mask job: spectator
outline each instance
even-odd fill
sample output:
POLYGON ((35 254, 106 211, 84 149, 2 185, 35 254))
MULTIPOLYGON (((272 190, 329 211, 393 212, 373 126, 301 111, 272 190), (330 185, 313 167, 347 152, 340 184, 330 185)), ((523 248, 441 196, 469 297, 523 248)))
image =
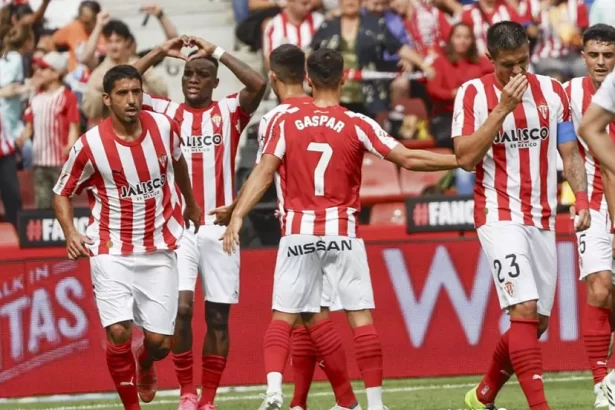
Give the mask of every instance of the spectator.
MULTIPOLYGON (((78 16, 76 20, 55 32, 53 38, 56 46, 68 48, 69 56, 69 63, 68 68, 71 73, 77 69, 80 63, 83 63, 82 59, 89 38, 96 25, 97 16, 101 9, 99 3, 95 1, 87 0, 81 3, 78 10, 78 16)), ((104 40, 100 39, 98 46, 101 53, 104 49, 104 40)))
POLYGON ((487 50, 486 45, 486 34, 489 27, 497 22, 509 20, 521 23, 524 23, 515 9, 508 3, 504 0, 478 0, 475 4, 468 6, 463 12, 461 16, 461 21, 472 28, 475 37, 477 42, 477 48, 480 55, 485 55, 487 50))
MULTIPOLYGON (((133 48, 134 39, 128 27, 122 22, 118 20, 112 20, 103 28, 102 33, 106 41, 106 56, 104 60, 92 73, 88 81, 86 91, 83 99, 82 110, 91 123, 97 123, 104 115, 102 98, 103 90, 103 79, 106 72, 113 67, 122 64, 132 64, 138 59, 133 52, 133 48)), ((145 92, 152 95, 167 96, 167 87, 164 79, 152 70, 148 70, 143 77, 143 88, 145 92)))
MULTIPOLYGON (((18 213, 21 208, 21 196, 17 171, 17 162, 14 141, 9 136, 2 120, 2 114, 0 110, 0 197, 3 203, 5 211, 5 220, 14 225, 17 229, 17 217, 18 213)), ((0 96, 2 95, 2 91, 0 91, 0 96)))
POLYGON ((12 26, 20 24, 30 26, 34 33, 36 45, 41 35, 43 28, 42 22, 46 11, 51 0, 43 0, 39 8, 35 13, 28 4, 10 4, 4 7, 0 13, 0 43, 12 26))
POLYGON ((610 25, 615 27, 615 1, 611 0, 595 0, 591 7, 590 12, 589 22, 590 26, 601 23, 610 25))
POLYGON ((47 209, 51 208, 53 193, 53 187, 59 178, 61 169, 71 147, 77 140, 80 134, 80 119, 77 99, 74 93, 64 86, 62 79, 68 68, 67 56, 56 52, 52 52, 45 55, 42 59, 33 61, 35 68, 35 76, 39 79, 40 91, 33 97, 30 106, 25 113, 26 127, 16 142, 16 146, 21 146, 34 135, 33 152, 33 168, 35 203, 37 209, 47 209))
MULTIPOLYGON (((412 0, 408 2, 405 13, 406 17, 405 25, 408 32, 414 41, 415 47, 419 53, 427 59, 432 59, 438 56, 441 49, 446 43, 446 41, 449 37, 451 27, 447 13, 430 0, 412 0)), ((460 15, 462 10, 460 4, 453 2, 453 6, 456 5, 451 11, 455 16, 460 15)))
POLYGON ((288 0, 287 4, 281 13, 269 20, 265 27, 264 32, 263 50, 265 66, 268 71, 269 65, 269 56, 272 50, 283 44, 288 43, 299 47, 305 49, 309 46, 316 31, 325 18, 319 13, 311 11, 312 7, 311 0, 288 0))
MULTIPOLYGON (((0 89, 4 90, 4 97, 0 97, 0 113, 3 123, 3 131, 9 140, 14 141, 19 136, 23 129, 22 112, 22 97, 32 90, 27 87, 14 87, 14 85, 21 84, 25 82, 23 55, 31 53, 34 47, 34 35, 29 25, 15 25, 5 37, 3 42, 4 48, 1 54, 0 63, 0 89)), ((27 144, 22 149, 21 153, 25 168, 31 168, 31 144, 27 144)))
POLYGON ((454 101, 459 88, 463 83, 493 71, 493 67, 487 58, 478 55, 476 41, 470 27, 464 23, 458 23, 452 27, 449 39, 442 54, 434 62, 435 77, 428 82, 427 91, 433 105, 431 116, 431 132, 438 146, 444 146, 452 148, 451 131, 454 101))
POLYGON ((285 0, 249 0, 248 4, 250 12, 248 16, 240 23, 238 23, 235 32, 237 39, 249 46, 251 51, 256 52, 263 46, 263 32, 268 20, 279 14, 285 4, 285 0))
POLYGON ((587 6, 580 0, 549 0, 550 5, 542 11, 540 27, 541 33, 532 60, 536 73, 555 77, 562 81, 587 74, 586 66, 581 56, 582 38, 582 32, 589 26, 587 6))
MULTIPOLYGON (((316 50, 323 47, 339 50, 344 59, 345 68, 350 69, 381 71, 386 70, 388 64, 383 59, 383 54, 385 50, 392 54, 398 54, 403 62, 413 64, 428 73, 432 73, 431 67, 425 65, 416 52, 407 45, 402 45, 386 26, 386 21, 370 13, 361 16, 360 0, 341 0, 341 16, 329 20, 325 20, 313 38, 311 49, 316 50)), ((389 103, 389 93, 388 89, 390 81, 374 80, 361 82, 355 81, 347 81, 344 85, 341 98, 342 104, 353 111, 373 116, 381 112, 387 112, 389 103)))

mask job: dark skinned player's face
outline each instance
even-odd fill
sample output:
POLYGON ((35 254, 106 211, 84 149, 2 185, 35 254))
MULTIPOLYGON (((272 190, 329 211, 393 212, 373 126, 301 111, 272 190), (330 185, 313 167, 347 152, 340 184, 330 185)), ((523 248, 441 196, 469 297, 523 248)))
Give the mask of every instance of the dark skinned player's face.
POLYGON ((201 105, 211 100, 213 89, 217 87, 218 83, 217 74, 217 70, 214 64, 206 59, 199 58, 194 60, 190 61, 185 64, 184 72, 182 78, 182 89, 186 102, 190 105, 201 105))

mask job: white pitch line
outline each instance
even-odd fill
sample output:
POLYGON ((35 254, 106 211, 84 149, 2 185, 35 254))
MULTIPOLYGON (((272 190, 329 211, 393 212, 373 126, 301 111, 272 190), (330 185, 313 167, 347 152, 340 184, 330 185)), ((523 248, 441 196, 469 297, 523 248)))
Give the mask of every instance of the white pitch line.
MULTIPOLYGON (((473 387, 477 383, 461 383, 457 384, 427 385, 422 385, 392 388, 384 388, 383 393, 395 393, 419 391, 440 390, 449 390, 473 387)), ((50 407, 36 410, 85 410, 108 409, 120 409, 124 407, 121 404, 105 403, 95 404, 57 407, 50 407)), ((554 383, 590 380, 593 378, 586 376, 570 376, 558 378, 557 377, 544 379, 544 383, 554 383)), ((226 396, 216 397, 216 402, 247 400, 258 400, 262 399, 260 395, 238 395, 234 396, 226 396)), ((147 407, 154 405, 177 404, 177 400, 159 400, 142 406, 147 407)), ((325 397, 334 396, 331 391, 311 393, 308 397, 325 397)), ((30 408, 19 408, 13 410, 33 410, 30 408)), ((355 390, 355 393, 365 393, 365 390, 355 390)), ((518 381, 507 383, 517 385, 518 381)), ((46 401, 38 401, 41 403, 46 401)), ((5 402, 0 404, 7 404, 5 402)))

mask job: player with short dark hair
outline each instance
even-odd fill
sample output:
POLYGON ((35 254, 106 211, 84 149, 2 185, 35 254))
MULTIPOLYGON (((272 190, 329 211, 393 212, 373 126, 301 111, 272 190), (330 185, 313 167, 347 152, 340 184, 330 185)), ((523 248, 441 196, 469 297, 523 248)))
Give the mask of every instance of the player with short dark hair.
MULTIPOLYGON (((611 217, 615 208, 615 176, 606 169, 602 169, 584 140, 579 136, 579 149, 584 159, 588 180, 588 191, 589 205, 592 223, 588 230, 577 233, 580 271, 580 278, 586 283, 587 293, 587 302, 583 314, 583 339, 594 380, 595 408, 608 407, 608 401, 600 385, 607 374, 607 368, 609 345, 611 340, 612 292, 614 278, 613 271, 614 267, 611 234, 611 217)), ((587 29, 583 35, 583 48, 582 55, 588 71, 588 76, 575 78, 564 85, 570 100, 574 125, 577 129, 585 112, 591 104, 591 99, 606 77, 615 67, 615 27, 599 23, 587 29)), ((615 138, 615 129, 610 129, 611 138, 615 138)))
POLYGON ((166 114, 178 124, 182 141, 182 150, 187 160, 192 185, 197 203, 205 210, 197 233, 187 229, 178 249, 179 289, 179 305, 172 356, 180 388, 180 410, 214 410, 214 400, 226 363, 230 345, 229 320, 231 305, 238 303, 240 263, 239 255, 226 255, 219 240, 225 228, 215 225, 211 211, 221 206, 230 205, 234 199, 235 174, 234 163, 241 133, 259 104, 265 91, 266 81, 261 75, 244 63, 222 49, 202 39, 191 37, 177 37, 156 48, 134 64, 142 73, 164 56, 186 59, 182 80, 183 103, 146 95, 144 104, 146 109, 166 114), (193 380, 192 332, 191 326, 195 285, 200 272, 205 298, 205 318, 207 329, 202 350, 202 392, 199 400, 193 380), (238 93, 234 93, 218 101, 213 101, 213 91, 218 85, 218 67, 220 61, 246 86, 238 93), (184 46, 198 48, 186 58, 180 52, 184 46))
POLYGON ((55 187, 54 208, 66 238, 68 255, 71 260, 89 256, 95 296, 99 314, 107 335, 106 357, 109 370, 125 409, 140 410, 139 395, 144 402, 151 402, 156 394, 157 380, 154 362, 167 356, 171 348, 177 307, 178 277, 175 250, 183 233, 184 218, 198 226, 202 213, 193 196, 187 166, 181 151, 178 130, 165 115, 142 112, 142 83, 139 73, 132 66, 115 66, 105 76, 106 91, 102 96, 111 116, 79 138, 72 148, 55 187), (84 235, 78 232, 73 223, 73 209, 70 198, 85 189, 90 199, 92 217, 84 235), (132 322, 143 329, 145 338, 134 357, 131 348, 132 322), (185 209, 182 216, 182 193, 185 200, 185 209))
MULTIPOLYGON (((284 403, 281 391, 282 375, 289 351, 292 326, 301 317, 318 352, 326 363, 344 365, 345 361, 341 343, 332 323, 321 311, 323 281, 328 280, 346 313, 354 332, 357 362, 367 389, 368 410, 383 410, 382 393, 382 351, 371 313, 374 303, 368 264, 364 245, 358 234, 357 217, 360 207, 359 191, 364 151, 368 151, 407 169, 429 171, 457 168, 455 156, 407 149, 392 138, 371 119, 347 110, 339 105, 340 91, 343 81, 343 67, 341 56, 337 51, 323 48, 312 53, 308 59, 308 78, 314 93, 314 101, 293 107, 278 116, 270 128, 263 155, 242 189, 224 237, 224 249, 230 253, 235 251, 243 218, 259 200, 278 172, 281 177, 276 179, 281 207, 282 236, 274 275, 273 316, 265 336, 264 351, 268 385, 266 398, 261 408, 267 410, 280 409, 284 403), (301 252, 306 247, 316 246, 315 252, 301 252)), ((358 404, 353 407, 334 407, 360 409, 358 404)))
POLYGON ((466 405, 473 409, 495 408, 493 403, 498 392, 514 371, 532 410, 549 410, 544 392, 542 376, 543 370, 538 338, 547 328, 556 288, 557 268, 555 233, 555 218, 557 203, 557 151, 561 154, 567 179, 576 196, 577 231, 586 230, 590 224, 585 167, 579 151, 571 117, 569 100, 562 85, 555 79, 526 72, 530 61, 529 41, 523 27, 517 23, 506 21, 491 26, 488 31, 488 56, 496 72, 462 84, 455 101, 452 131, 457 158, 463 169, 476 171, 475 205, 474 218, 480 242, 490 264, 501 307, 507 310, 511 320, 510 329, 501 336, 496 348, 490 368, 478 387, 469 391, 465 398, 466 405))

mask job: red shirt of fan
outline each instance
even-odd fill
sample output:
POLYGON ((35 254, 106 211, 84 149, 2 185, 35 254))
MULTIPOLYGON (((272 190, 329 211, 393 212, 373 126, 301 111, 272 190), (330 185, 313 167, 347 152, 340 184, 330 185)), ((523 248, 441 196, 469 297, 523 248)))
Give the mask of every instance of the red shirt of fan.
POLYGON ((324 236, 335 235, 358 237, 356 215, 360 209, 360 197, 361 173, 364 153, 368 151, 381 158, 386 157, 398 143, 392 138, 373 120, 339 106, 320 107, 307 103, 289 109, 284 113, 278 116, 265 139, 264 155, 273 155, 282 160, 279 170, 280 178, 276 180, 278 184, 278 198, 283 211, 281 218, 283 235, 300 234, 324 236))

